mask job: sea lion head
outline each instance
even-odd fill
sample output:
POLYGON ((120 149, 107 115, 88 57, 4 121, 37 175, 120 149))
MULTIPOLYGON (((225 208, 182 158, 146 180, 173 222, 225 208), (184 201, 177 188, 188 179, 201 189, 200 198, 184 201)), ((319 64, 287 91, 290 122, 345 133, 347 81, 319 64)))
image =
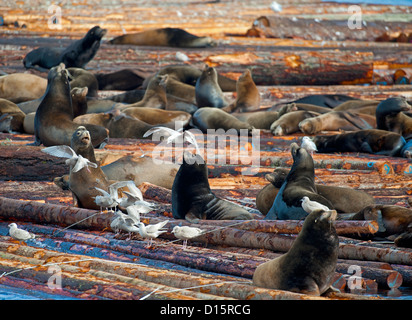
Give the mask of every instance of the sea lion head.
POLYGON ((98 40, 102 39, 105 34, 107 33, 107 29, 103 29, 98 26, 95 26, 89 30, 86 35, 86 37, 89 37, 98 40))
POLYGON ((376 109, 376 116, 395 115, 403 111, 407 111, 411 110, 412 106, 408 104, 407 100, 403 97, 395 97, 393 98, 389 98, 379 103, 376 109))
POLYGON ((306 134, 312 134, 316 133, 316 128, 312 119, 306 119, 302 121, 301 121, 298 126, 301 131, 306 134))
POLYGON ((217 73, 215 68, 213 67, 208 66, 210 65, 205 64, 201 77, 201 78, 206 79, 206 78, 210 78, 216 82, 217 82, 217 73))
POLYGON ((318 242, 322 245, 329 243, 338 246, 338 237, 334 225, 337 215, 337 210, 331 210, 325 211, 320 209, 311 212, 305 219, 302 229, 301 233, 305 235, 305 240, 312 242, 318 242))
POLYGON ((83 126, 79 126, 72 135, 71 144, 72 149, 76 150, 80 149, 87 148, 90 146, 91 142, 91 137, 89 131, 83 126))
POLYGON ((277 168, 271 173, 265 175, 266 180, 272 183, 272 185, 276 187, 277 188, 281 188, 282 185, 286 178, 288 174, 289 170, 284 168, 277 168))
POLYGON ((302 148, 296 143, 292 143, 291 146, 291 153, 294 161, 291 169, 289 173, 289 175, 295 174, 297 169, 301 169, 305 171, 307 171, 314 175, 314 165, 313 160, 311 156, 307 151, 306 149, 302 148))

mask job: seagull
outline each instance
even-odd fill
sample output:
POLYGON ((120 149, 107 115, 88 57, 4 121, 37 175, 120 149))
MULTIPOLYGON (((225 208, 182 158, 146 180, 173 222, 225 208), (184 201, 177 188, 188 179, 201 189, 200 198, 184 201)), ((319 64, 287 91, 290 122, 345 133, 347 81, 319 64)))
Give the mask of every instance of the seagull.
MULTIPOLYGON (((133 218, 136 222, 135 221, 136 225, 139 221, 140 223, 140 214, 142 213, 144 214, 149 212, 153 210, 153 208, 149 206, 142 203, 137 203, 126 207, 126 210, 129 216, 133 218)), ((144 201, 139 201, 142 202, 146 202, 144 201)))
POLYGON ((109 208, 116 208, 118 205, 119 204, 116 198, 111 194, 100 188, 96 187, 94 188, 101 193, 102 193, 102 195, 98 195, 94 197, 93 197, 96 204, 100 206, 100 210, 102 213, 102 207, 109 208))
POLYGON ((183 240, 183 250, 186 249, 188 240, 196 237, 202 234, 203 232, 204 231, 199 228, 186 226, 181 227, 179 226, 175 226, 172 231, 172 232, 176 237, 177 238, 183 240))
POLYGON ((139 234, 144 238, 149 238, 150 240, 148 247, 152 246, 153 238, 157 238, 160 234, 167 232, 167 230, 163 229, 162 228, 170 221, 168 220, 164 221, 163 221, 156 224, 150 225, 145 226, 141 221, 137 225, 139 229, 139 234))
POLYGON ((19 242, 35 238, 35 234, 32 233, 22 229, 18 228, 16 223, 12 223, 8 225, 9 229, 9 233, 12 238, 19 241, 19 242))
POLYGON ((128 216, 119 210, 115 212, 115 216, 112 220, 110 226, 114 232, 115 231, 117 235, 121 230, 125 231, 129 233, 129 236, 128 241, 129 239, 130 241, 132 232, 139 232, 139 228, 136 225, 136 220, 132 217, 128 216))
POLYGON ((73 172, 77 172, 84 168, 90 167, 97 168, 98 166, 96 163, 92 162, 87 159, 82 157, 81 155, 77 155, 75 151, 70 147, 66 145, 58 145, 44 148, 40 151, 56 157, 65 158, 69 158, 65 161, 70 167, 73 172))
POLYGON ((321 209, 322 210, 326 211, 330 211, 331 209, 326 206, 319 203, 315 201, 311 201, 307 196, 304 196, 301 200, 302 204, 302 208, 308 213, 310 214, 313 211, 321 209))
POLYGON ((281 12, 282 10, 282 6, 278 3, 275 1, 274 1, 270 4, 270 8, 275 12, 281 12))
POLYGON ((165 127, 156 127, 149 129, 143 136, 144 138, 149 136, 150 135, 155 133, 159 133, 165 136, 168 136, 167 143, 167 144, 171 143, 180 137, 183 138, 183 142, 186 141, 195 146, 196 150, 196 153, 199 154, 200 152, 198 144, 195 137, 193 133, 189 131, 183 131, 183 127, 181 127, 177 130, 165 127))
POLYGON ((302 140, 301 147, 305 149, 309 152, 310 152, 311 156, 313 156, 313 152, 316 151, 318 151, 316 145, 308 136, 304 136, 302 140))

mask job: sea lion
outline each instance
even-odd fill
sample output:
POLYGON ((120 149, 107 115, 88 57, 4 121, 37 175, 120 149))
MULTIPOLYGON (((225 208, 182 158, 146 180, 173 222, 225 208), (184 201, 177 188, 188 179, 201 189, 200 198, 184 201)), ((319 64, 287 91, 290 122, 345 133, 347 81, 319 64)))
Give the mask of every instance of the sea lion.
POLYGON ((398 155, 405 144, 405 139, 399 134, 383 130, 374 129, 364 130, 325 136, 316 136, 313 140, 317 147, 319 153, 346 152, 361 152, 381 155, 394 156, 398 155))
POLYGON ((363 108, 372 106, 373 107, 377 107, 380 102, 381 101, 375 100, 369 100, 358 99, 354 100, 349 100, 340 104, 332 110, 337 111, 358 110, 363 108))
POLYGON ((128 155, 101 167, 101 168, 109 180, 131 180, 138 186, 144 182, 148 182, 171 190, 177 172, 178 172, 180 165, 170 162, 165 161, 160 165, 154 162, 153 157, 128 155))
POLYGON ((0 98, 0 132, 18 132, 23 133, 24 131, 23 125, 24 119, 26 115, 20 109, 16 104, 6 99, 0 98))
POLYGON ((164 76, 154 76, 151 80, 148 86, 142 99, 138 102, 131 104, 120 106, 116 106, 121 110, 130 107, 144 107, 161 109, 165 109, 167 104, 167 99, 166 92, 164 84, 164 76))
POLYGON ((179 28, 159 28, 161 29, 146 30, 141 32, 122 35, 109 40, 108 43, 118 45, 129 45, 152 46, 164 46, 184 48, 195 48, 212 47, 216 46, 216 42, 209 37, 199 37, 179 28))
POLYGON ((238 119, 238 120, 249 123, 252 126, 257 129, 264 129, 269 130, 272 123, 276 121, 279 117, 279 111, 274 111, 266 110, 262 109, 257 111, 247 112, 237 112, 230 114, 238 119))
POLYGON ((412 157, 412 139, 411 139, 406 142, 406 143, 402 148, 400 152, 400 155, 405 158, 411 159, 412 157))
POLYGON ((346 95, 336 94, 324 94, 326 95, 317 94, 315 95, 311 95, 300 98, 291 102, 299 103, 303 103, 315 105, 323 107, 334 108, 343 103, 350 100, 354 100, 357 99, 346 95))
POLYGON ((320 113, 310 111, 300 110, 298 111, 294 111, 284 114, 271 124, 270 129, 272 133, 277 136, 280 136, 289 134, 294 133, 299 131, 299 123, 306 119, 318 116, 320 113))
POLYGON ((199 108, 207 107, 220 108, 226 107, 229 104, 222 91, 217 81, 217 73, 214 67, 210 67, 206 64, 203 70, 201 75, 196 82, 195 89, 196 103, 199 108))
POLYGON ((176 79, 172 76, 165 74, 167 75, 159 76, 157 77, 162 77, 162 81, 161 83, 165 88, 167 94, 183 99, 185 101, 196 104, 195 86, 190 85, 182 82, 176 79))
POLYGON ((332 286, 332 282, 336 267, 338 255, 339 243, 339 239, 334 226, 334 222, 336 218, 336 211, 332 211, 315 210, 306 217, 301 230, 288 252, 274 259, 264 263, 258 266, 253 275, 253 285, 270 289, 285 290, 313 295, 321 295, 330 290, 336 291, 332 286))
POLYGON ((74 67, 79 68, 84 68, 89 61, 93 59, 99 48, 101 40, 108 30, 102 29, 97 25, 89 30, 83 38, 75 41, 66 48, 46 47, 40 47, 29 52, 24 58, 23 63, 26 68, 34 68, 45 71, 61 63, 65 64, 66 68, 74 67))
MULTIPOLYGON (((318 194, 322 196, 331 202, 335 210, 339 213, 350 213, 357 212, 369 205, 373 205, 375 202, 374 197, 362 190, 357 190, 345 187, 331 186, 314 183, 318 194)), ((259 192, 256 198, 256 205, 259 211, 264 215, 269 211, 290 169, 282 168, 276 168, 273 173, 266 174, 265 177, 270 183, 259 192)))
POLYGON ((46 90, 47 86, 47 80, 39 76, 33 74, 19 73, 15 73, 0 77, 0 98, 6 99, 12 102, 17 103, 37 99, 43 96, 46 90))
POLYGON ((291 143, 291 152, 293 159, 293 164, 291 169, 285 179, 275 199, 271 208, 265 218, 265 220, 285 219, 286 220, 290 219, 293 220, 305 218, 308 213, 302 208, 301 203, 302 197, 307 196, 310 200, 318 202, 333 210, 334 208, 331 202, 324 197, 318 194, 314 181, 315 177, 313 160, 310 154, 303 148, 299 147, 296 143, 291 143))
POLYGON ((226 131, 233 129, 239 132, 239 130, 243 129, 247 129, 250 135, 254 127, 248 123, 239 120, 235 117, 220 109, 214 108, 204 107, 199 109, 193 114, 192 119, 192 125, 196 127, 206 134, 208 129, 222 129, 226 131))
POLYGON ((87 87, 88 91, 87 92, 87 96, 90 97, 97 97, 98 95, 99 85, 96 78, 93 73, 90 72, 81 68, 77 68, 71 67, 73 68, 66 68, 69 72, 70 87, 72 88, 79 87, 87 87))
POLYGON ((322 131, 332 131, 345 130, 350 131, 376 128, 376 121, 375 117, 368 115, 359 113, 355 111, 331 111, 331 112, 319 115, 318 116, 303 120, 299 124, 299 130, 306 134, 311 135, 318 133, 322 131))
POLYGON ((191 119, 191 115, 189 113, 182 111, 165 110, 150 108, 139 108, 132 107, 122 110, 124 114, 140 120, 152 125, 167 124, 174 124, 175 121, 183 121, 183 127, 187 127, 191 119))
POLYGON ((377 128, 383 130, 391 131, 397 133, 401 134, 405 139, 409 140, 410 137, 412 137, 412 118, 402 112, 411 110, 412 106, 403 98, 399 97, 394 98, 389 98, 383 101, 377 106, 376 113, 377 128))
POLYGON ((270 109, 278 109, 279 113, 280 116, 286 113, 293 111, 300 111, 298 110, 311 111, 316 112, 320 114, 326 113, 331 111, 331 109, 326 107, 322 107, 315 105, 303 103, 288 103, 279 108, 277 107, 273 107, 270 109))
POLYGON ((125 114, 119 110, 114 110, 104 113, 88 114, 77 117, 73 120, 75 123, 85 125, 95 125, 104 127, 108 129, 111 138, 121 138, 144 139, 143 135, 150 129, 154 127, 143 121, 134 118, 125 114))
MULTIPOLYGON (((167 74, 184 83, 195 86, 198 78, 202 75, 202 70, 192 66, 186 65, 169 65, 160 69, 155 75, 165 75, 167 74)), ((219 87, 225 92, 236 92, 236 85, 237 81, 229 78, 218 73, 217 75, 219 87)), ((154 75, 146 78, 141 88, 146 88, 150 80, 154 75)))
MULTIPOLYGON (((91 167, 87 167, 75 172, 70 168, 68 187, 73 193, 74 204, 81 208, 84 208, 97 210, 101 208, 95 203, 94 198, 102 193, 95 189, 96 187, 107 191, 110 183, 106 176, 98 165, 97 168, 91 167)), ((80 126, 73 132, 70 143, 72 149, 77 151, 82 150, 82 153, 90 155, 90 153, 94 154, 93 146, 91 142, 90 134, 84 126, 80 126)), ((58 180, 61 178, 56 178, 55 182, 58 186, 58 180)))
POLYGON ((260 108, 260 94, 258 89, 253 81, 252 76, 250 69, 247 69, 238 79, 236 85, 236 100, 228 106, 222 109, 228 112, 232 112, 235 110, 242 112, 251 111, 256 110, 260 108))
MULTIPOLYGON (((48 85, 44 96, 36 112, 34 121, 35 141, 34 145, 38 145, 43 144, 44 146, 63 145, 70 145, 71 136, 78 126, 73 121, 73 112, 69 81, 68 80, 68 73, 63 64, 54 67, 49 71, 48 78, 48 85)), ((107 129, 100 126, 90 125, 85 125, 91 136, 93 146, 98 146, 107 141, 108 137, 107 129)))
POLYGON ((98 86, 99 90, 123 90, 127 91, 136 89, 140 87, 143 83, 145 78, 149 76, 149 74, 139 69, 123 69, 118 71, 107 73, 100 73, 94 74, 98 82, 98 86))
POLYGON ((378 236, 387 237, 391 235, 398 235, 408 231, 411 226, 412 228, 412 209, 400 206, 394 205, 380 205, 376 204, 374 205, 370 205, 365 207, 350 218, 350 220, 374 220, 378 222, 379 226, 379 231, 375 234, 378 236))
POLYGON ((203 158, 201 156, 185 151, 183 154, 183 161, 176 175, 172 188, 172 214, 175 219, 185 219, 191 222, 198 222, 199 219, 218 220, 249 220, 254 217, 247 211, 238 205, 216 197, 210 188, 208 180, 208 170, 203 158))

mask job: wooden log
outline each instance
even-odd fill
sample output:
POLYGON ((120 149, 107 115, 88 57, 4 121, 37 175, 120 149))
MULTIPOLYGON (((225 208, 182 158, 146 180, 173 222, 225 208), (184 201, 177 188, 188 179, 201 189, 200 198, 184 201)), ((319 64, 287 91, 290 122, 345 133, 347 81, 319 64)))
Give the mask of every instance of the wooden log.
POLYGON ((144 199, 148 199, 153 200, 160 202, 167 203, 171 203, 171 190, 149 183, 145 182, 141 184, 137 187, 141 190, 144 199))
POLYGON ((363 41, 372 41, 386 33, 395 33, 404 31, 412 28, 412 23, 396 21, 374 21, 360 26, 362 29, 349 27, 350 20, 335 20, 307 18, 291 18, 275 15, 271 16, 262 16, 254 20, 251 28, 247 31, 246 35, 273 38, 289 38, 311 40, 327 40, 342 41, 346 40, 363 41))

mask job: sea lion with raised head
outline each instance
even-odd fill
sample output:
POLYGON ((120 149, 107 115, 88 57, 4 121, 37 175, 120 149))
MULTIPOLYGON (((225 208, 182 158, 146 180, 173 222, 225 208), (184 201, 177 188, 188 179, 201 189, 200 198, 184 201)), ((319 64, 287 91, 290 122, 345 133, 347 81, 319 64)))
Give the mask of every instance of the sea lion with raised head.
POLYGON ((303 148, 299 147, 296 143, 291 143, 291 152, 293 159, 293 164, 280 189, 276 196, 272 206, 265 218, 267 220, 274 220, 278 219, 291 220, 298 220, 306 217, 309 214, 302 208, 301 203, 303 197, 306 196, 312 201, 316 201, 332 210, 335 209, 330 201, 318 193, 314 181, 315 177, 313 160, 310 154, 303 148))
POLYGON ((335 210, 326 211, 320 210, 314 210, 306 218, 300 232, 288 252, 274 259, 259 265, 256 269, 253 275, 253 285, 271 289, 283 290, 319 296, 330 290, 335 291, 332 285, 333 277, 335 273, 338 256, 339 240, 334 224, 337 215, 335 210))
POLYGON ((69 72, 70 87, 72 88, 79 87, 87 87, 88 91, 87 92, 87 96, 90 97, 97 97, 98 95, 99 85, 96 78, 93 73, 90 72, 81 68, 77 68, 71 67, 73 68, 66 68, 69 72))
POLYGON ((40 47, 29 52, 24 58, 23 63, 26 68, 35 68, 45 72, 49 69, 62 63, 68 68, 73 67, 80 68, 84 68, 89 61, 91 61, 96 54, 100 46, 100 41, 108 30, 95 26, 89 30, 83 38, 75 41, 66 48, 46 47, 40 47))
POLYGON ((200 76, 197 80, 195 87, 195 91, 196 103, 199 108, 207 107, 218 108, 222 108, 228 106, 229 104, 220 87, 217 80, 217 73, 215 68, 210 67, 206 64, 200 76))
POLYGON ((121 35, 108 41, 108 43, 116 45, 128 45, 151 46, 166 46, 184 48, 197 48, 212 47, 216 46, 216 42, 209 37, 199 37, 179 28, 159 28, 161 29, 146 30, 141 32, 121 35))
POLYGON ((410 111, 412 107, 405 98, 397 97, 393 98, 389 98, 383 101, 377 106, 376 113, 377 129, 385 130, 401 134, 405 139, 409 140, 409 138, 412 138, 412 118, 403 113, 407 111, 410 111))
POLYGON ((249 220, 254 217, 246 210, 234 203, 216 197, 210 188, 208 180, 208 170, 203 158, 199 155, 192 154, 187 151, 183 153, 183 161, 175 178, 172 189, 172 214, 175 219, 185 219, 192 222, 197 222, 201 219, 216 220, 249 220))
MULTIPOLYGON (((48 78, 48 85, 44 96, 36 112, 34 120, 35 145, 43 144, 44 146, 63 145, 70 145, 71 141, 71 136, 78 126, 73 121, 73 112, 70 85, 68 79, 68 73, 63 64, 54 67, 49 71, 48 78)), ((108 133, 106 128, 100 126, 90 125, 85 125, 91 136, 93 146, 98 146, 107 141, 108 137, 108 133)))

